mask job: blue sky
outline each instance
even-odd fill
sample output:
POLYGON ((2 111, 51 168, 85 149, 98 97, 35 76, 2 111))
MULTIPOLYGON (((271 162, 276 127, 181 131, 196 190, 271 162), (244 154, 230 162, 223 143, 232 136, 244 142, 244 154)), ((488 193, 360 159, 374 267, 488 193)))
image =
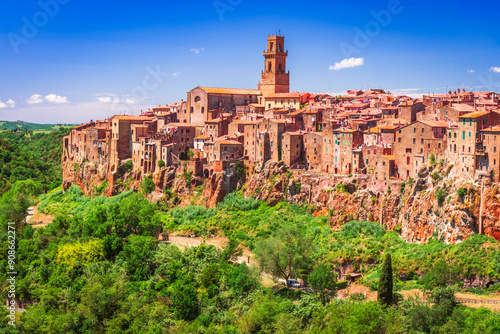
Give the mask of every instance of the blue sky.
POLYGON ((186 98, 186 92, 198 85, 240 88, 256 88, 264 64, 262 54, 268 34, 275 34, 279 28, 285 36, 292 91, 341 93, 348 89, 382 88, 415 96, 429 92, 442 92, 459 88, 500 91, 500 32, 497 21, 500 5, 496 2, 432 1, 420 0, 363 1, 301 1, 219 0, 178 2, 145 0, 141 1, 49 0, 35 1, 25 0, 16 2, 3 2, 0 6, 0 120, 23 120, 42 123, 83 122, 116 114, 135 114, 159 104, 171 103, 186 98))

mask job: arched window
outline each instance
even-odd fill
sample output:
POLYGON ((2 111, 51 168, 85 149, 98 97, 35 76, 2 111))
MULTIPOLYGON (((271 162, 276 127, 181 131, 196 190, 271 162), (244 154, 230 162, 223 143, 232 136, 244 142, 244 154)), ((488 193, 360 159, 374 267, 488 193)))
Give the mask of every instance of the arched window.
POLYGON ((282 64, 279 64, 279 72, 282 72, 282 64))
POLYGON ((270 44, 270 51, 274 51, 274 44, 272 41, 270 44))
POLYGON ((201 101, 201 97, 200 96, 196 96, 195 98, 195 102, 200 102, 201 101))
POLYGON ((270 61, 268 64, 268 72, 271 72, 272 67, 272 63, 270 61))
POLYGON ((281 52, 282 51, 281 44, 278 44, 278 51, 281 52))

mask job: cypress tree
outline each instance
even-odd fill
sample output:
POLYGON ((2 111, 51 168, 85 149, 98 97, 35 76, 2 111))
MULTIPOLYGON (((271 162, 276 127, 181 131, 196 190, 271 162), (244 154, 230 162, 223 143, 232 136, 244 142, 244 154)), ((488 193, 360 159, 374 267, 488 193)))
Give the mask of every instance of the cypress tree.
POLYGON ((392 305, 393 289, 393 281, 392 268, 391 255, 387 254, 383 265, 380 277, 378 288, 378 300, 381 304, 386 305, 392 305))

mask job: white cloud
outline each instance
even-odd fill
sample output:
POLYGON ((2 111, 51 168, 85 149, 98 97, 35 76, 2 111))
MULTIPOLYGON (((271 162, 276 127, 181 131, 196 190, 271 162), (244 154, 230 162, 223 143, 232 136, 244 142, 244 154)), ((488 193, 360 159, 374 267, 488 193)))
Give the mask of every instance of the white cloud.
POLYGON ((136 100, 133 98, 128 98, 124 101, 128 104, 136 104, 138 103, 137 100, 136 100))
POLYGON ((102 103, 110 103, 111 101, 111 97, 98 97, 97 100, 102 103))
POLYGON ((198 54, 206 50, 204 49, 206 48, 192 48, 190 51, 196 54, 198 54))
POLYGON ((98 97, 97 100, 102 103, 110 103, 117 104, 122 102, 120 98, 117 96, 104 96, 102 97, 98 97))
POLYGON ((345 59, 340 62, 335 63, 335 65, 332 65, 328 68, 331 70, 340 70, 342 69, 356 67, 364 65, 364 58, 357 58, 351 57, 353 58, 345 59))
POLYGON ((492 67, 488 70, 495 73, 500 73, 500 67, 492 67))
POLYGON ((43 102, 43 96, 38 94, 33 94, 26 102, 29 104, 38 104, 43 102))
POLYGON ((180 73, 181 72, 175 72, 171 75, 174 77, 178 77, 180 73))
MULTIPOLYGON (((33 94, 30 98, 25 101, 29 104, 37 104, 41 103, 45 101, 51 103, 57 104, 70 103, 67 99, 67 97, 61 96, 54 94, 50 94, 44 97, 41 95, 37 94, 33 94)), ((14 102, 14 101, 9 100, 9 101, 14 102)))
POLYGON ((69 102, 66 97, 53 94, 50 94, 45 97, 45 99, 46 101, 51 103, 60 104, 65 103, 69 103, 69 102))
POLYGON ((476 71, 472 69, 468 69, 467 72, 469 73, 473 73, 476 71))
POLYGON ((11 99, 8 100, 8 101, 4 103, 5 102, 0 101, 0 108, 9 108, 7 107, 14 108, 15 106, 15 101, 14 101, 11 99))

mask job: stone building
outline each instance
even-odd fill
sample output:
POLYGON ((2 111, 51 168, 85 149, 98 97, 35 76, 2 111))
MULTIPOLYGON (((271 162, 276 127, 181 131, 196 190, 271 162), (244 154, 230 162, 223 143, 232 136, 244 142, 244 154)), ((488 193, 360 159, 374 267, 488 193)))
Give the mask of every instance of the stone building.
POLYGON ((292 166, 297 162, 302 159, 302 152, 304 151, 303 144, 303 140, 304 132, 299 131, 295 132, 285 132, 282 136, 282 143, 283 147, 282 154, 282 159, 287 166, 292 166))
POLYGON ((417 170, 429 159, 431 154, 435 155, 436 159, 443 157, 446 145, 446 134, 448 126, 448 122, 436 121, 418 121, 398 129, 396 135, 396 141, 394 145, 395 164, 399 177, 404 179, 413 178, 417 175, 417 170))
POLYGON ((209 120, 209 111, 219 108, 224 112, 232 113, 236 113, 236 107, 239 106, 253 104, 259 102, 258 97, 261 95, 259 91, 248 89, 234 89, 224 88, 202 87, 198 86, 187 93, 187 107, 186 116, 187 122, 194 125, 203 126, 206 121, 209 120))

